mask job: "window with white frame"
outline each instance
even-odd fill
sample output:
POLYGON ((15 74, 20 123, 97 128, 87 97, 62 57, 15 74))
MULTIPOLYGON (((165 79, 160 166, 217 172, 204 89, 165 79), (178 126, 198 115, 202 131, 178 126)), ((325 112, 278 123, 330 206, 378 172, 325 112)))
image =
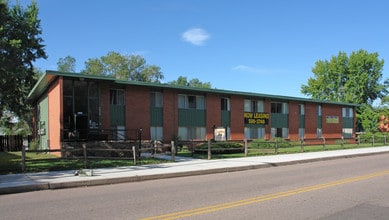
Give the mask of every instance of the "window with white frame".
POLYGON ((124 105, 125 101, 123 100, 125 100, 124 95, 124 90, 122 89, 110 89, 110 104, 115 105, 124 105))
POLYGON ((265 136, 265 128, 261 127, 245 127, 244 130, 244 135, 246 139, 257 139, 264 138, 265 136))
POLYGON ((198 96, 182 94, 179 94, 178 97, 178 107, 181 109, 197 109, 201 110, 205 109, 205 97, 203 96, 198 96))
POLYGON ((206 128, 204 127, 186 127, 182 126, 178 128, 178 136, 183 140, 205 140, 206 136, 206 128))
POLYGON ((264 112, 264 102, 261 100, 253 100, 245 99, 244 102, 244 111, 247 112, 264 112))
POLYGON ((321 128, 317 128, 317 138, 322 138, 322 129, 321 128))
POLYGON ((271 128, 271 137, 273 138, 275 137, 288 138, 289 134, 288 131, 290 130, 287 128, 271 128))
POLYGON ((317 105, 317 114, 318 116, 322 116, 322 106, 321 105, 317 105))
POLYGON ((288 103, 274 102, 272 103, 271 104, 271 113, 288 114, 288 103))
POLYGON ((221 110, 224 111, 230 111, 230 99, 228 98, 223 98, 225 97, 221 98, 221 110))
POLYGON ((153 107, 159 107, 157 108, 163 107, 163 97, 161 92, 151 92, 150 95, 150 106, 153 107))
POLYGON ((305 115, 305 108, 304 104, 299 104, 299 115, 305 115))
POLYGON ((353 118, 353 108, 349 108, 345 107, 343 108, 342 109, 342 117, 347 118, 353 118))
POLYGON ((305 134, 305 128, 299 128, 299 132, 298 130, 299 134, 299 138, 304 138, 305 134))
POLYGON ((151 126, 150 129, 150 134, 151 140, 162 140, 163 138, 163 127, 157 126, 151 126))

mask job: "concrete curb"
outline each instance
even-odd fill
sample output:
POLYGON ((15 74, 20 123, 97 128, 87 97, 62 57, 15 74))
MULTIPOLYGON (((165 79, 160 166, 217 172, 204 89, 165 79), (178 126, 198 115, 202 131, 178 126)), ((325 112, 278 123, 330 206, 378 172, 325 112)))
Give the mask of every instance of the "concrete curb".
POLYGON ((121 177, 113 177, 102 179, 92 179, 94 177, 84 177, 89 179, 85 179, 73 181, 59 182, 36 183, 17 186, 6 187, 0 188, 0 195, 3 194, 19 193, 42 190, 50 190, 61 189, 92 186, 116 184, 130 182, 135 182, 151 180, 172 178, 202 175, 233 172, 257 169, 273 167, 290 165, 302 163, 307 163, 319 161, 334 160, 334 159, 347 158, 385 154, 389 153, 389 152, 372 152, 347 155, 325 157, 321 158, 305 159, 290 161, 271 163, 238 166, 195 170, 193 171, 182 171, 169 173, 157 174, 144 175, 121 177))

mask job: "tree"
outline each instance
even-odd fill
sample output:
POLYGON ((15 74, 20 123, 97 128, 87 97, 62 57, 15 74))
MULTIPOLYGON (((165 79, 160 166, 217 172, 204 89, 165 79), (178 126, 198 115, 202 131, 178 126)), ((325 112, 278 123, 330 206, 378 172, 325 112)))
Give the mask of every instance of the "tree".
POLYGON ((359 51, 351 53, 349 58, 345 52, 339 52, 338 56, 332 56, 331 61, 323 60, 317 61, 312 71, 315 77, 308 79, 308 85, 302 85, 301 90, 303 94, 308 95, 315 99, 330 101, 336 101, 360 104, 364 104, 365 103, 371 105, 376 99, 384 97, 388 93, 387 88, 388 84, 387 80, 382 83, 382 73, 384 62, 384 60, 380 60, 378 53, 369 53, 364 50, 359 50, 359 51))
POLYGON ((209 82, 201 82, 199 79, 195 78, 194 78, 189 81, 188 81, 187 77, 181 76, 179 76, 178 79, 170 82, 168 83, 172 85, 185 86, 191 87, 204 88, 211 88, 211 83, 209 82))
POLYGON ((60 58, 57 63, 57 70, 63 72, 76 72, 76 60, 75 58, 70 56, 66 56, 65 58, 60 58))
POLYGON ((0 107, 0 117, 3 117, 3 113, 8 112, 22 120, 29 120, 31 116, 31 106, 26 103, 26 98, 37 80, 33 65, 33 62, 40 58, 47 58, 44 48, 43 41, 40 36, 42 32, 40 25, 40 21, 38 18, 38 7, 34 1, 24 9, 19 3, 9 7, 7 0, 0 0, 0 107))
POLYGON ((85 69, 80 72, 84 74, 107 76, 116 78, 120 80, 127 80, 149 82, 160 83, 164 77, 161 71, 160 67, 153 65, 147 65, 145 59, 138 55, 122 55, 117 52, 110 52, 105 56, 100 57, 102 58, 92 58, 85 62, 85 69))

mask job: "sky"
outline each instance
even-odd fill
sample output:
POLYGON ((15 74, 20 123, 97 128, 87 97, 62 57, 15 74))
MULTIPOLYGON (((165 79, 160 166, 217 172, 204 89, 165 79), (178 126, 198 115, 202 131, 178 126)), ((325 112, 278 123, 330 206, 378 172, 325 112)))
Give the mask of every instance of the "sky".
MULTIPOLYGON (((140 55, 145 58, 147 64, 160 66, 165 78, 163 82, 175 81, 180 75, 191 79, 196 78, 203 82, 210 82, 213 88, 284 96, 305 97, 300 91, 303 84, 307 84, 308 78, 313 77, 312 69, 318 60, 329 60, 341 51, 348 53, 362 49, 370 53, 377 52, 382 60, 389 61, 389 1, 383 0, 248 0, 141 0, 36 0, 39 8, 39 18, 41 22, 42 34, 48 59, 35 61, 35 66, 43 70, 56 70, 58 60, 70 55, 76 59, 76 70, 81 71, 85 67, 84 62, 91 58, 100 58, 112 50, 127 55, 140 55)), ((389 78, 388 70, 384 65, 383 78, 389 78)), ((30 0, 19 0, 23 6, 29 4, 30 0)))

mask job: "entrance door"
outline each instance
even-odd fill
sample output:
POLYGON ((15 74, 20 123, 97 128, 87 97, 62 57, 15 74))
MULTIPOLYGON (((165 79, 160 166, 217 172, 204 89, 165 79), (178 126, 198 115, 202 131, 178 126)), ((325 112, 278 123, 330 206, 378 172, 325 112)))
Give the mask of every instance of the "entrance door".
POLYGON ((39 149, 44 150, 48 149, 48 131, 49 133, 48 126, 48 97, 46 96, 39 102, 38 109, 38 121, 37 126, 39 141, 39 149))

